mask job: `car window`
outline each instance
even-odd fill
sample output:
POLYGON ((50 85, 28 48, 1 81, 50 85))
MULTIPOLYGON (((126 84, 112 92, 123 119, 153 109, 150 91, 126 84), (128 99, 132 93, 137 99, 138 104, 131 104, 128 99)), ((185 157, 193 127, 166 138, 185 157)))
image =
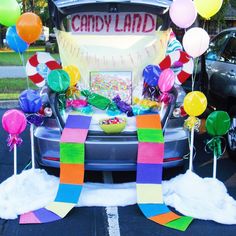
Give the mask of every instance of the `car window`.
POLYGON ((230 63, 236 64, 236 37, 231 37, 228 41, 226 46, 225 47, 224 51, 222 52, 219 58, 220 61, 222 61, 230 63))
POLYGON ((214 38, 211 42, 208 51, 207 49, 206 59, 211 60, 218 60, 222 49, 224 46, 227 40, 230 36, 230 32, 223 32, 214 38))

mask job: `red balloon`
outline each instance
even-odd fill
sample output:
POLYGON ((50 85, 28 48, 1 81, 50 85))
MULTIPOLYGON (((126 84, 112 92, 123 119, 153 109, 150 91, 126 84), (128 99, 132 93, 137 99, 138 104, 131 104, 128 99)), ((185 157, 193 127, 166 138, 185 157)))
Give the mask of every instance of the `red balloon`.
POLYGON ((30 44, 37 40, 40 36, 42 32, 42 22, 39 16, 34 13, 30 12, 28 12, 23 14, 19 17, 19 18, 16 24, 16 27, 18 35, 26 42, 30 44))

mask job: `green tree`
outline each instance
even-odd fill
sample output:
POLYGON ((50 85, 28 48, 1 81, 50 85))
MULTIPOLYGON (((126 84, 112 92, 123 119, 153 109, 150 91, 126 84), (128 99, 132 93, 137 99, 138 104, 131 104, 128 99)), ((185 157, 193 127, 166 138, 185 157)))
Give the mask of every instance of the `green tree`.
POLYGON ((232 7, 236 8, 236 0, 231 0, 229 1, 232 7))

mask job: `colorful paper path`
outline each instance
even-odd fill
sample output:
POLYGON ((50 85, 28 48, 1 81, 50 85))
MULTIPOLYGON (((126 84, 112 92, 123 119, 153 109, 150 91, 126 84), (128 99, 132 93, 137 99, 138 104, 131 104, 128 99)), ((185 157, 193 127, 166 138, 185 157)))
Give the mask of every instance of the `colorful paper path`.
POLYGON ((136 180, 137 184, 137 200, 139 207, 145 216, 149 219, 155 222, 168 227, 182 231, 186 230, 192 221, 193 217, 181 216, 174 213, 164 204, 162 194, 162 184, 161 186, 162 178, 163 163, 164 153, 164 139, 162 130, 161 125, 161 120, 159 114, 153 114, 151 115, 141 115, 136 117, 136 121, 138 138, 139 142, 138 147, 137 170, 137 176, 136 180))
POLYGON ((60 182, 57 194, 55 200, 44 208, 34 211, 23 214, 20 217, 20 224, 35 224, 51 222, 59 220, 65 217, 70 211, 77 203, 79 199, 81 192, 84 180, 84 145, 87 135, 91 120, 91 116, 73 115, 69 115, 67 119, 66 124, 61 137, 60 148, 60 182))

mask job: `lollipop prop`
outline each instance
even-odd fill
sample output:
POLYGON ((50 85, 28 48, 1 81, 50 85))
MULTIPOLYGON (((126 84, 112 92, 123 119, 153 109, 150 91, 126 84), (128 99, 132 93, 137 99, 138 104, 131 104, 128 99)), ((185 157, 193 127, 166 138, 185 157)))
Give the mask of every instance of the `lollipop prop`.
POLYGON ((25 114, 20 111, 15 109, 11 109, 13 110, 9 110, 4 113, 2 119, 2 125, 5 131, 6 130, 9 134, 9 136, 7 140, 8 141, 8 145, 10 148, 10 152, 13 148, 14 150, 14 175, 18 174, 17 173, 17 146, 21 144, 22 143, 22 139, 19 136, 19 134, 23 132, 25 130, 26 126, 26 119, 24 115, 25 114))
POLYGON ((43 118, 35 113, 37 113, 40 109, 42 106, 42 102, 40 97, 37 91, 29 89, 22 92, 19 97, 19 103, 22 110, 26 115, 27 120, 30 125, 30 130, 31 150, 31 155, 32 169, 35 169, 35 164, 34 145, 34 128, 35 124, 37 126, 43 123, 43 118))
POLYGON ((193 157, 194 137, 194 130, 199 128, 200 124, 200 120, 195 116, 197 116, 201 115, 205 110, 207 106, 207 100, 205 96, 202 92, 197 91, 193 91, 193 92, 188 93, 184 99, 184 108, 185 112, 189 115, 188 119, 185 122, 185 127, 191 130, 190 152, 189 165, 189 170, 192 171, 193 167, 193 157))
POLYGON ((165 70, 161 72, 160 77, 158 81, 158 85, 161 92, 162 93, 160 97, 159 98, 161 102, 160 118, 161 117, 162 117, 163 110, 165 105, 169 103, 170 102, 170 98, 169 91, 173 88, 175 80, 175 76, 174 72, 170 69, 165 69, 165 70))
POLYGON ((222 136, 226 134, 229 131, 230 127, 230 118, 227 112, 221 111, 213 111, 208 117, 206 121, 206 129, 208 133, 212 136, 212 139, 207 143, 206 147, 207 147, 212 151, 213 151, 214 156, 213 165, 213 178, 216 179, 217 165, 217 160, 223 155, 222 146, 222 136))

